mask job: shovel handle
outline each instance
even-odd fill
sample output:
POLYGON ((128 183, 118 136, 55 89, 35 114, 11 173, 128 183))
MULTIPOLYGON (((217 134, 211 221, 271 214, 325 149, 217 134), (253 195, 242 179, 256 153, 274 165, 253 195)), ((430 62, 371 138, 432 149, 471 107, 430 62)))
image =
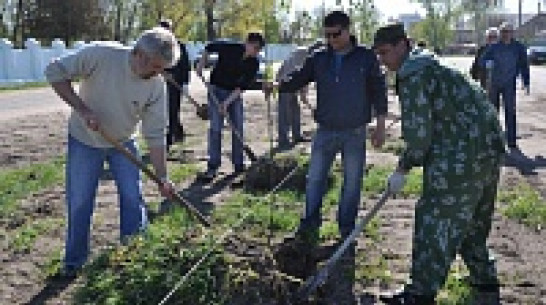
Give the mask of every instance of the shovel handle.
MULTIPOLYGON (((98 129, 98 133, 108 142, 112 145, 121 153, 126 157, 141 170, 151 179, 158 185, 161 186, 164 182, 152 171, 140 160, 133 155, 129 150, 120 144, 120 142, 114 138, 102 129, 98 129)), ((183 206, 193 214, 205 226, 210 228, 211 224, 207 218, 188 201, 175 192, 173 195, 173 201, 183 206)))

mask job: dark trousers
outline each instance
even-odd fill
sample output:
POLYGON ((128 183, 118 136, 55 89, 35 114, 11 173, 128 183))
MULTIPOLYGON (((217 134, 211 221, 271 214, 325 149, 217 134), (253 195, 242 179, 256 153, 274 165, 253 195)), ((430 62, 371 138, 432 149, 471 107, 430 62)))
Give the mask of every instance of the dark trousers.
POLYGON ((168 112, 169 120, 167 136, 167 150, 174 142, 174 138, 182 138, 183 134, 183 128, 182 124, 180 120, 180 108, 181 94, 180 90, 171 84, 167 84, 168 104, 168 112))

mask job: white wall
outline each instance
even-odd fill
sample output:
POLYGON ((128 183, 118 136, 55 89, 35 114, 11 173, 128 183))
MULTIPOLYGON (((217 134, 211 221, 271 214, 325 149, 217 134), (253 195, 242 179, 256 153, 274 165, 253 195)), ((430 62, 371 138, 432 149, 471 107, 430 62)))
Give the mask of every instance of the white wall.
MULTIPOLYGON (((82 42, 75 42, 73 46, 69 48, 65 46, 64 42, 59 39, 54 40, 51 47, 42 47, 38 41, 32 38, 28 39, 25 43, 25 49, 14 49, 12 44, 7 38, 0 38, 0 86, 5 86, 16 83, 45 81, 44 70, 47 64, 54 58, 62 56, 78 50, 92 44, 119 44, 119 42, 96 41, 88 43, 82 42)), ((269 61, 281 61, 287 58, 289 54, 297 45, 285 44, 268 44, 264 50, 265 59, 269 61)), ((201 42, 188 42, 186 45, 190 59, 193 61, 205 44, 201 42)))

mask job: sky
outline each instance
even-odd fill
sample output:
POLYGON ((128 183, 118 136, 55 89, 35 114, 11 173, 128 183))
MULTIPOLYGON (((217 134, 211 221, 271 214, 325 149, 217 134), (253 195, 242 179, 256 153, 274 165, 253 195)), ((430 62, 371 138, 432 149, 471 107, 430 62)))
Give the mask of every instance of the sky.
MULTIPOLYGON (((385 21, 390 17, 396 17, 400 14, 413 13, 417 12, 423 15, 426 13, 419 4, 413 3, 409 0, 374 0, 375 4, 382 16, 382 20, 385 21)), ((546 11, 546 0, 522 0, 522 9, 523 13, 537 13, 537 5, 538 1, 542 1, 542 11, 546 11)), ((295 10, 296 8, 309 10, 322 5, 322 0, 293 0, 295 10)), ((508 11, 512 13, 518 13, 518 0, 505 0, 505 6, 508 11)), ((324 0, 326 6, 331 7, 335 6, 336 0, 324 0)), ((342 0, 342 3, 348 4, 349 0, 342 0)))

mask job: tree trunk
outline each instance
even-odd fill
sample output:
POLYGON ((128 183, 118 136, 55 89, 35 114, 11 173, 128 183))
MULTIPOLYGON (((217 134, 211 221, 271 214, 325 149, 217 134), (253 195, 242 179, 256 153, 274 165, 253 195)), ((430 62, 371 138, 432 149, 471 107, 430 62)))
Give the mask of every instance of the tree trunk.
POLYGON ((207 0, 205 3, 206 24, 207 30, 207 40, 212 42, 215 38, 214 25, 214 16, 213 12, 215 1, 216 0, 207 0))

